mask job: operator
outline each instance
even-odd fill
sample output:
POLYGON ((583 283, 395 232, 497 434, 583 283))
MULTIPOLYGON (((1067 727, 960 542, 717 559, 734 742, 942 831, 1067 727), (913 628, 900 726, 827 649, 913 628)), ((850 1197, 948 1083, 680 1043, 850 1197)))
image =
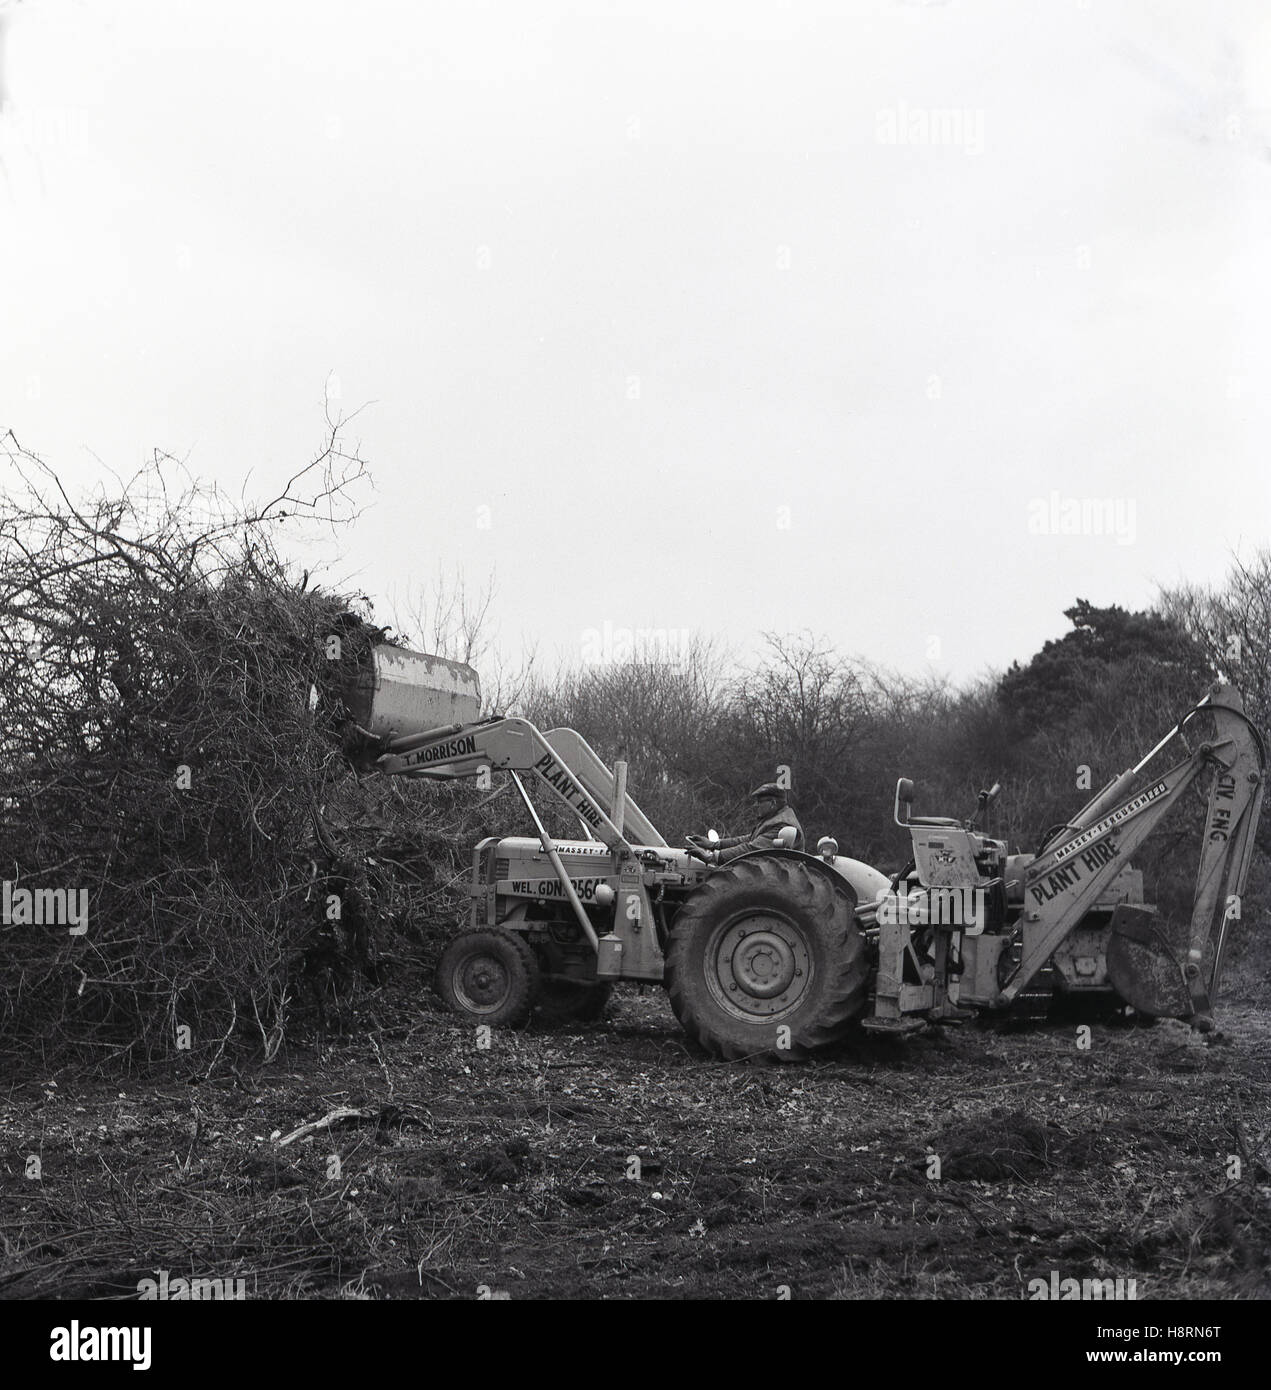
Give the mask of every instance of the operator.
POLYGON ((804 846, 804 833, 798 818, 788 801, 786 792, 777 783, 765 783, 751 792, 751 798, 756 802, 758 821, 750 835, 724 838, 712 843, 705 837, 691 834, 686 837, 688 843, 697 848, 708 862, 716 865, 723 864, 754 850, 778 848, 779 844, 777 837, 785 826, 794 827, 795 838, 791 848, 802 850, 804 846))

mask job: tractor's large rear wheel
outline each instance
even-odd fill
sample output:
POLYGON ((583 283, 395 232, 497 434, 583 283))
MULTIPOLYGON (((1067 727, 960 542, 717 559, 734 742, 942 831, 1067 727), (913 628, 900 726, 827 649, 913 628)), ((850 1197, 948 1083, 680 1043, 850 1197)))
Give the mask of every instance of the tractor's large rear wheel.
POLYGON ((520 934, 500 928, 463 931, 448 944, 437 967, 437 989, 450 1009, 476 1024, 517 1029, 526 1023, 539 995, 539 966, 532 950, 520 934))
POLYGON ((677 913, 670 937, 665 976, 671 1005, 684 1030, 711 1054, 728 1059, 798 1060, 838 1039, 866 1008, 869 973, 865 943, 854 921, 855 895, 846 883, 840 885, 814 864, 777 855, 758 855, 713 874, 677 913))

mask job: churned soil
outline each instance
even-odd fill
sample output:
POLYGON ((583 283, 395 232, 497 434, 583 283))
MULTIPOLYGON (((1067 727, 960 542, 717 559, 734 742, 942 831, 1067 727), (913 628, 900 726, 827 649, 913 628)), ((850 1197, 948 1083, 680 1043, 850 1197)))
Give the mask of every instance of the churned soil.
POLYGON ((488 1047, 427 995, 380 997, 342 1037, 290 1051, 250 1074, 149 1073, 108 1084, 66 1070, 8 1079, 0 1094, 0 1297, 136 1297, 138 1281, 156 1276, 243 1279, 247 1298, 888 1298, 1026 1299, 1033 1278, 1135 1278, 1138 1299, 1267 1298, 1271 1289, 1271 1013, 1238 1000, 1219 1006, 1221 1034, 1204 1038, 1171 1021, 1150 1028, 1071 1022, 932 1030, 902 1042, 856 1037, 814 1063, 766 1066, 712 1061, 687 1043, 659 990, 619 992, 599 1024, 492 1035, 488 1047), (338 1111, 347 1112, 285 1144, 283 1138, 338 1111))

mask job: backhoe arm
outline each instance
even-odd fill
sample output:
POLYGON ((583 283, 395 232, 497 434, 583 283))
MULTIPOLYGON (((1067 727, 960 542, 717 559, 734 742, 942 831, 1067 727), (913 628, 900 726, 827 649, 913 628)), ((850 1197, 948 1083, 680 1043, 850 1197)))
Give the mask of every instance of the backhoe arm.
POLYGON ((1213 711, 1223 742, 1210 754, 1219 767, 1209 797, 1200 863, 1197 875, 1187 959, 1183 967, 1194 1014, 1198 1021, 1208 1018, 1220 984, 1222 963, 1229 923, 1242 915, 1242 900, 1252 858, 1265 787, 1265 750, 1255 727, 1242 715, 1237 698, 1234 714, 1231 706, 1214 703, 1213 711), (1202 978, 1204 948, 1211 939, 1214 944, 1213 961, 1207 983, 1202 978))
POLYGON ((1024 947, 1019 966, 1000 992, 1000 1002, 1009 1005, 1034 976, 1202 772, 1213 770, 1185 960, 1176 960, 1144 913, 1125 911, 1122 935, 1109 950, 1119 950, 1124 971, 1141 971, 1149 980, 1149 997, 1171 1000, 1170 1011, 1205 1030, 1212 1025, 1211 1007, 1217 991, 1228 923, 1240 914, 1240 903, 1250 864, 1265 782, 1265 751, 1259 734, 1244 714, 1239 694, 1221 684, 1136 766, 1104 788, 1024 872, 1024 947), (1216 736, 1131 796, 1125 795, 1137 774, 1202 711, 1213 717, 1216 736), (1215 954, 1208 980, 1203 977, 1203 956, 1211 939, 1215 954))

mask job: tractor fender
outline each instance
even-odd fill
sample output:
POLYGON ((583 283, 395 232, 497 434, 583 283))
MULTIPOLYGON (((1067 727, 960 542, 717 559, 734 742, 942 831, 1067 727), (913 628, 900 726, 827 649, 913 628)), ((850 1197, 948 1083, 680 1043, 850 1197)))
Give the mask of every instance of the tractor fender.
POLYGON ((877 902, 881 895, 890 890, 892 880, 884 873, 862 861, 843 856, 835 856, 832 865, 833 870, 848 881, 856 893, 859 904, 865 905, 877 902))
POLYGON ((845 882, 851 889, 858 905, 871 905, 877 900, 879 892, 888 889, 891 881, 882 872, 860 861, 843 856, 836 856, 831 864, 821 857, 792 849, 775 848, 754 850, 730 860, 730 864, 763 856, 774 856, 804 862, 826 877, 837 890, 845 882))

